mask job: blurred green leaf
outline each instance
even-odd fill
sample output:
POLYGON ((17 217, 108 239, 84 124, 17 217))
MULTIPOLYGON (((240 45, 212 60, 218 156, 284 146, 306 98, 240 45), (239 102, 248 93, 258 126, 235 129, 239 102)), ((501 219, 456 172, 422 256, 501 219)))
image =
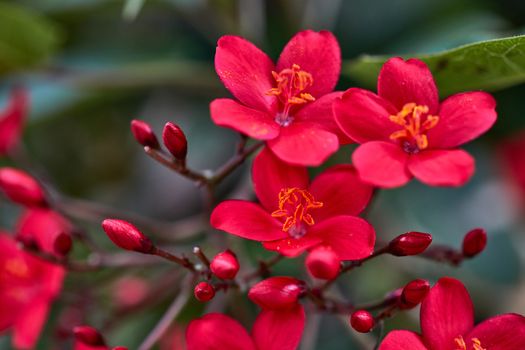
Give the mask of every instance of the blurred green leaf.
MULTIPOLYGON (((421 59, 427 63, 433 73, 442 96, 446 96, 460 91, 481 89, 492 91, 505 88, 525 82, 525 35, 479 42, 434 54, 410 55, 421 59)), ((344 74, 371 88, 376 85, 378 74, 382 65, 390 57, 386 56, 366 56, 347 62, 343 69, 344 74)))
POLYGON ((49 57, 56 50, 59 40, 59 32, 57 27, 45 18, 25 8, 6 3, 0 3, 0 75, 18 69, 36 65, 49 57))

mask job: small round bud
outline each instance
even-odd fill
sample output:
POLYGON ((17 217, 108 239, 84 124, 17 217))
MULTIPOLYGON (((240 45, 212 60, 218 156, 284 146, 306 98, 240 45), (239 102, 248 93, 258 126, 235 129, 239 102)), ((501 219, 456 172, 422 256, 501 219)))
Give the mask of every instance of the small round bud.
POLYGON ((157 138, 150 125, 142 120, 135 119, 131 121, 131 130, 137 142, 143 146, 147 146, 154 149, 159 149, 159 143, 157 138))
POLYGON ((37 181, 28 174, 22 171, 13 168, 5 167, 0 168, 0 188, 11 201, 29 207, 41 207, 46 205, 45 195, 43 190, 37 181))
POLYGON ((103 229, 111 240, 118 246, 123 249, 128 250, 135 251, 147 254, 151 253, 154 247, 149 238, 145 236, 132 224, 122 220, 114 219, 105 219, 102 224, 103 229))
POLYGON ((314 277, 321 279, 330 280, 335 278, 339 274, 341 263, 339 256, 334 252, 332 248, 325 246, 319 246, 321 247, 314 248, 308 255, 305 262, 308 272, 314 277))
POLYGON ((432 241, 432 237, 429 233, 413 232, 409 232, 399 236, 394 239, 389 243, 388 252, 395 256, 405 256, 416 255, 421 253, 425 251, 432 241))
POLYGON ((285 309, 295 306, 299 298, 304 291, 304 282, 290 277, 270 277, 254 285, 249 291, 248 296, 250 300, 259 306, 264 309, 285 309))
POLYGON ((227 280, 234 279, 238 272, 240 267, 237 259, 234 253, 228 250, 216 255, 213 259, 210 264, 210 269, 218 278, 227 280))
POLYGON ((477 228, 472 230, 466 234, 463 240, 462 249, 463 256, 471 258, 477 255, 482 252, 485 248, 487 244, 487 234, 485 230, 481 228, 477 228))
POLYGON ((68 254, 71 250, 73 243, 71 236, 69 234, 62 232, 57 235, 54 241, 53 246, 53 250, 56 254, 60 256, 64 256, 68 254))
POLYGON ((105 342, 102 336, 95 328, 88 326, 78 326, 73 329, 74 335, 76 339, 86 345, 95 346, 105 346, 105 342))
POLYGON ((402 308, 411 308, 416 306, 421 303, 428 293, 430 289, 430 284, 428 281, 421 279, 417 279, 410 282, 403 288, 400 300, 402 308))
POLYGON ((210 283, 206 282, 200 282, 195 286, 194 291, 195 298, 199 301, 203 302, 207 302, 211 300, 215 295, 215 291, 213 287, 210 283))
POLYGON ((374 324, 374 319, 372 315, 368 311, 364 310, 356 310, 351 316, 350 321, 352 328, 361 333, 367 333, 373 328, 374 324))
POLYGON ((187 140, 185 135, 181 128, 173 123, 169 122, 165 124, 162 136, 164 144, 168 150, 177 160, 182 161, 186 160, 187 152, 187 140))

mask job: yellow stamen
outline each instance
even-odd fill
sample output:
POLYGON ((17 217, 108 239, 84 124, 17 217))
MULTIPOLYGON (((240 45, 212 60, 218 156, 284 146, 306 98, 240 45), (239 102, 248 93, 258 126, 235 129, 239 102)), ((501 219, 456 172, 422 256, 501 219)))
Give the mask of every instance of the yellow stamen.
MULTIPOLYGON (((464 340, 462 336, 459 336, 454 339, 455 344, 456 348, 455 350, 467 350, 467 345, 464 340)), ((478 338, 473 338, 471 339, 472 343, 472 349, 475 350, 486 350, 488 349, 482 347, 481 342, 478 338)))
POLYGON ((403 129, 393 132, 390 136, 390 140, 405 142, 418 148, 414 150, 422 150, 428 148, 428 139, 426 133, 429 130, 435 127, 439 121, 439 116, 429 115, 429 107, 422 105, 417 105, 414 103, 408 103, 403 106, 401 111, 395 115, 390 115, 389 120, 403 127, 403 129))
POLYGON ((292 229, 299 229, 303 221, 306 225, 313 225, 315 222, 312 216, 307 211, 311 209, 321 208, 324 204, 321 202, 315 201, 314 196, 306 190, 305 190, 294 187, 292 188, 284 188, 279 192, 278 199, 278 210, 275 210, 271 215, 277 218, 285 218, 282 228, 283 232, 287 232, 292 229))

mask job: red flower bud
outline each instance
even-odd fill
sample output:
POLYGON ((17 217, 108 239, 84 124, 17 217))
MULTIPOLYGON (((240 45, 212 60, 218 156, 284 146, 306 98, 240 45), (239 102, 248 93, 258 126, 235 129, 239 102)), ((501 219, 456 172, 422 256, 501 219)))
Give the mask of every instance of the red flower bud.
POLYGON ((404 308, 411 308, 416 306, 421 303, 428 293, 430 289, 430 285, 428 281, 421 279, 417 279, 408 283, 403 289, 401 296, 401 306, 404 308))
POLYGON ((62 232, 57 235, 54 241, 53 248, 54 252, 58 255, 63 256, 67 255, 71 250, 73 243, 71 236, 69 234, 62 232))
POLYGON ((350 321, 352 328, 359 332, 363 333, 367 333, 373 328, 374 324, 374 319, 372 315, 368 311, 364 310, 356 310, 351 316, 350 321))
POLYGON ((463 255, 470 258, 475 256, 482 252, 485 248, 487 243, 487 234, 485 230, 481 228, 476 228, 467 233, 463 239, 462 250, 463 255))
POLYGON ((395 256, 405 256, 416 255, 421 253, 425 251, 432 241, 432 237, 430 234, 418 232, 408 232, 397 237, 390 242, 388 249, 389 253, 395 256))
POLYGON ((102 224, 103 229, 111 240, 118 246, 123 249, 135 251, 147 254, 152 252, 154 247, 149 238, 145 236, 132 224, 122 220, 114 219, 105 219, 102 224))
POLYGON ((128 348, 126 347, 121 346, 117 346, 117 347, 112 348, 112 350, 128 350, 128 348))
POLYGON ((307 269, 312 276, 321 279, 329 280, 334 279, 338 275, 340 270, 341 262, 338 255, 334 252, 332 248, 324 246, 319 246, 321 247, 314 248, 308 255, 305 262, 307 269))
POLYGON ((131 121, 131 130, 137 142, 143 146, 147 146, 154 149, 159 149, 159 143, 157 138, 155 134, 149 124, 141 120, 135 120, 137 119, 131 121))
POLYGON ((168 121, 164 127, 162 136, 164 144, 169 151, 177 160, 182 161, 186 160, 187 150, 187 141, 186 137, 184 133, 180 127, 168 121))
POLYGON ((254 285, 249 291, 248 296, 252 301, 264 309, 283 309, 292 307, 296 305, 299 297, 304 291, 304 284, 302 281, 289 277, 271 277, 254 285))
POLYGON ((204 302, 210 301, 215 295, 215 291, 213 287, 210 283, 206 282, 200 282, 195 286, 194 291, 195 298, 199 301, 204 302))
POLYGON ((0 188, 8 198, 17 203, 22 205, 31 207, 38 206, 45 206, 46 202, 44 192, 38 182, 25 172, 13 168, 5 167, 0 169, 0 188))
POLYGON ((210 267, 211 271, 219 278, 224 279, 234 279, 240 268, 239 263, 234 253, 228 250, 216 255, 211 262, 210 267))
POLYGON ((78 326, 73 329, 74 335, 76 339, 86 345, 95 346, 105 346, 105 342, 102 336, 95 328, 88 326, 78 326))

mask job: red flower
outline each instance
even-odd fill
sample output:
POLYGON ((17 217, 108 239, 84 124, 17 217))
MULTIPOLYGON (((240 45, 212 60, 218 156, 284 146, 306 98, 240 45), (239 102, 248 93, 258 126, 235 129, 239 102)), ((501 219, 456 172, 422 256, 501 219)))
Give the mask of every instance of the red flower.
POLYGON ((335 123, 332 113, 332 103, 342 93, 332 91, 337 83, 341 66, 341 54, 337 39, 328 31, 315 32, 307 30, 298 33, 288 42, 275 65, 267 55, 251 43, 242 38, 234 36, 224 36, 219 39, 215 59, 216 71, 226 88, 235 96, 238 101, 230 99, 216 99, 210 104, 211 116, 216 125, 229 127, 256 139, 266 140, 269 148, 281 159, 291 164, 306 165, 318 165, 338 149, 340 141, 347 141, 335 123))
POLYGON ((525 317, 515 314, 507 314, 494 317, 474 326, 473 306, 468 292, 460 281, 450 278, 441 278, 431 290, 422 303, 420 315, 422 335, 410 331, 402 330, 390 332, 383 341, 378 350, 499 350, 522 349, 525 343, 525 317))
POLYGON ((30 349, 34 347, 45 322, 51 304, 61 289, 65 272, 62 267, 48 263, 20 250, 13 239, 4 233, 0 233, 0 283, 0 332, 12 328, 13 336, 13 346, 17 349, 30 349))
POLYGON ((27 114, 28 104, 28 98, 25 90, 19 89, 12 90, 9 102, 7 106, 0 114, 0 156, 5 155, 19 142, 27 114))
POLYGON ((365 208, 371 196, 372 188, 359 180, 352 166, 336 166, 328 169, 310 183, 306 168, 289 165, 279 160, 269 150, 263 150, 254 160, 252 175, 256 194, 262 205, 246 201, 236 200, 224 201, 216 207, 211 216, 211 223, 213 227, 244 238, 263 242, 264 247, 287 256, 297 256, 307 249, 320 245, 330 246, 339 256, 341 260, 354 260, 369 256, 373 249, 375 238, 374 228, 367 222, 355 216, 365 208))
POLYGON ((362 179, 372 184, 383 187, 396 187, 406 184, 413 176, 430 186, 458 186, 467 182, 474 172, 474 159, 466 152, 456 147, 474 139, 489 129, 496 120, 495 102, 492 96, 483 92, 467 92, 454 95, 439 103, 438 92, 431 73, 424 63, 416 59, 404 60, 400 58, 392 58, 385 63, 378 77, 378 95, 362 89, 352 88, 346 91, 334 104, 335 120, 346 134, 361 145, 353 154, 353 161, 362 179))
POLYGON ((239 322, 225 315, 218 313, 211 313, 193 321, 188 325, 186 336, 187 350, 292 350, 297 348, 301 338, 305 321, 305 314, 301 305, 297 305, 293 308, 281 311, 265 310, 258 315, 250 335, 239 322))

